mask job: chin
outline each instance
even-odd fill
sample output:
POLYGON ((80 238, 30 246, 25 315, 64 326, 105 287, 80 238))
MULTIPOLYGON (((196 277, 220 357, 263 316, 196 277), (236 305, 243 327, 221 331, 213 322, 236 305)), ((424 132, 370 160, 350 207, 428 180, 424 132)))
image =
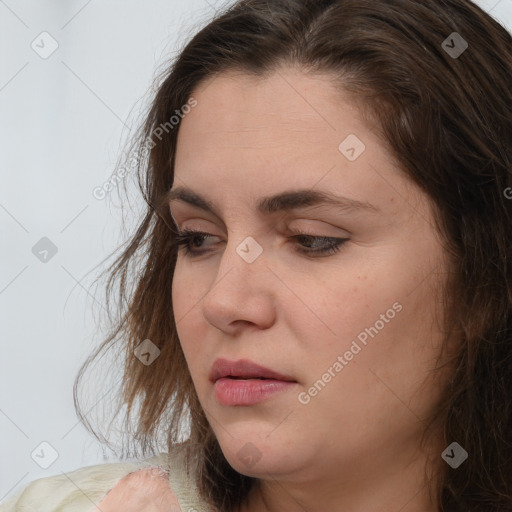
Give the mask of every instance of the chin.
POLYGON ((260 437, 254 433, 251 435, 242 435, 238 432, 232 437, 228 436, 219 441, 222 451, 228 462, 236 471, 244 475, 256 478, 267 478, 269 473, 273 475, 282 474, 292 471, 293 459, 295 451, 290 444, 277 436, 273 439, 265 434, 260 437))

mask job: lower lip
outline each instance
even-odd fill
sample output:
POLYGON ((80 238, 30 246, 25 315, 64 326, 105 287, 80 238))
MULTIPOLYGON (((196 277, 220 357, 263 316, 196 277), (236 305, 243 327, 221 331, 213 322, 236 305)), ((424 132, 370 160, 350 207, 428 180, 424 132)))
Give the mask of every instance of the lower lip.
POLYGON ((230 406, 243 405, 254 405, 277 393, 290 389, 296 383, 293 382, 269 379, 262 380, 258 379, 246 379, 220 378, 214 384, 216 395, 220 403, 230 406))

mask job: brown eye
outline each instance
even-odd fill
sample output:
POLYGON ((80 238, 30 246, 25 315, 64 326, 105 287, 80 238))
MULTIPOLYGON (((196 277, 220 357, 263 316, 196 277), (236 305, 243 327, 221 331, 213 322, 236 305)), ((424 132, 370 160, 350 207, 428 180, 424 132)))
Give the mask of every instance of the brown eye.
MULTIPOLYGON (((298 253, 309 255, 332 255, 338 252, 346 241, 350 240, 347 238, 343 239, 334 237, 316 236, 304 233, 300 233, 287 238, 299 241, 299 247, 296 249, 298 253)), ((191 230, 183 230, 180 234, 175 237, 175 244, 183 249, 186 256, 190 257, 199 256, 208 252, 208 250, 199 250, 206 239, 216 237, 206 232, 191 230)))

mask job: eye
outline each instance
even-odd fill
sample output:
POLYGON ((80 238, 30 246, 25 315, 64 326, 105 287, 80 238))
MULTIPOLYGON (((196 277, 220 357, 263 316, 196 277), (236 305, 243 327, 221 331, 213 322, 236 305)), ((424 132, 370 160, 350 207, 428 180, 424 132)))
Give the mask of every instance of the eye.
POLYGON ((339 251, 344 243, 350 239, 345 239, 330 237, 310 235, 308 234, 297 234, 288 238, 305 241, 306 245, 306 248, 300 246, 296 249, 299 253, 310 254, 333 255, 339 251), (310 241, 323 243, 320 247, 316 246, 316 248, 310 248, 316 244, 307 243, 308 239, 310 241))
POLYGON ((199 231, 186 229, 175 236, 175 245, 179 248, 183 250, 187 256, 197 256, 204 253, 209 251, 202 250, 198 251, 190 246, 195 245, 193 246, 197 247, 196 241, 200 244, 206 239, 214 236, 211 234, 199 231))
MULTIPOLYGON (((298 233, 287 238, 290 239, 296 239, 305 245, 299 245, 296 249, 297 252, 308 255, 332 255, 338 252, 346 241, 350 240, 347 238, 340 238, 319 236, 303 233, 298 233), (320 242, 320 247, 316 244, 320 242)), ((205 254, 209 250, 197 250, 206 239, 211 238, 216 238, 215 236, 205 232, 185 229, 175 237, 175 243, 179 249, 183 250, 186 256, 191 258, 205 254)))

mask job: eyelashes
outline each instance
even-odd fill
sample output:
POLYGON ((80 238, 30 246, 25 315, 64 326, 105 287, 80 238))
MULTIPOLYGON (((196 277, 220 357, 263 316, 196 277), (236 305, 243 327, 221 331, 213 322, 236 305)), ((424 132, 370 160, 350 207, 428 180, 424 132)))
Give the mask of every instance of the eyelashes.
MULTIPOLYGON (((290 240, 297 240, 298 243, 295 250, 299 253, 309 256, 329 256, 338 253, 342 247, 349 239, 347 238, 338 238, 312 235, 304 233, 298 233, 287 238, 290 240), (314 247, 318 242, 322 242, 322 245, 314 247), (300 244, 300 242, 306 243, 306 247, 300 244)), ((216 238, 215 236, 205 232, 186 229, 175 236, 175 245, 184 252, 185 256, 191 258, 200 256, 212 251, 206 249, 198 249, 197 241, 200 245, 210 238, 216 238)))

